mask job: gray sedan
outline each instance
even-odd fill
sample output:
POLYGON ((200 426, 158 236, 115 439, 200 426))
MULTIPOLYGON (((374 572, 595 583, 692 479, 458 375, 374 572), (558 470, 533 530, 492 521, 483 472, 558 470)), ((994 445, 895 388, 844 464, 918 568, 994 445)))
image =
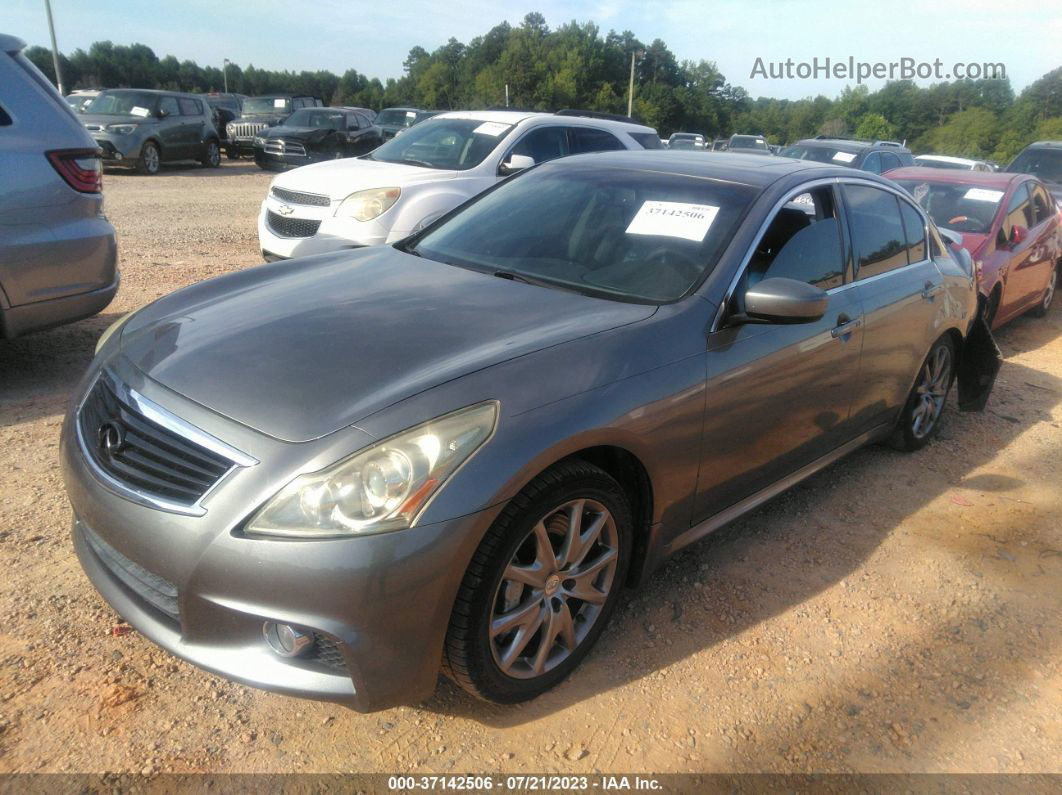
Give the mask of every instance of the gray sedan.
POLYGON ((83 568, 104 597, 139 631, 176 655, 240 682, 301 696, 344 701, 366 711, 429 697, 441 668, 473 694, 499 703, 532 699, 570 674, 605 629, 622 587, 646 576, 666 557, 867 442, 880 441, 916 451, 936 433, 958 368, 960 404, 982 404, 994 372, 965 374, 975 357, 976 284, 968 262, 955 259, 918 207, 888 181, 848 169, 749 155, 621 152, 569 157, 503 182, 396 246, 382 246, 267 265, 191 286, 139 310, 108 330, 63 427, 62 466, 75 515, 73 537, 83 568))

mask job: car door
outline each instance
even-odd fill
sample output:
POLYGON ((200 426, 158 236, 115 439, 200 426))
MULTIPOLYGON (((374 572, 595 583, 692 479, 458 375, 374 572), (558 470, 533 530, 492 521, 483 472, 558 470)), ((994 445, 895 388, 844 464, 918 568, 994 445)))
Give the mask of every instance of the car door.
POLYGON ((169 161, 183 159, 189 157, 187 139, 185 135, 184 125, 185 121, 182 117, 177 97, 170 95, 165 95, 159 98, 159 110, 165 112, 165 116, 160 119, 158 126, 163 159, 169 161))
POLYGON ((179 100, 184 126, 183 135, 187 156, 194 157, 199 155, 202 142, 207 139, 206 120, 202 103, 196 99, 180 96, 179 100))
POLYGON ((995 320, 997 325, 1003 323, 1024 311, 1030 301, 1030 287, 1034 280, 1028 272, 1035 269, 1035 239, 1030 232, 1035 225, 1035 217, 1027 181, 1017 185, 1009 198, 996 243, 997 252, 1005 258, 999 272, 1003 287, 995 320))
POLYGON ((1042 185, 1030 180, 1025 183, 1030 195, 1031 224, 1028 237, 1028 255, 1021 268, 1014 272, 1014 276, 1020 279, 1020 289, 1024 297, 1023 306, 1027 308, 1033 306, 1040 300, 1047 285, 1052 270, 1056 265, 1058 254, 1055 243, 1059 222, 1058 213, 1042 185))
POLYGON ((855 273, 854 288, 864 312, 865 327, 860 375, 852 406, 853 420, 858 431, 866 431, 891 420, 904 405, 913 381, 936 335, 934 318, 942 309, 944 278, 932 259, 928 245, 925 217, 906 198, 882 185, 865 183, 847 183, 843 186, 846 216, 854 253, 855 273))
POLYGON ((695 513, 700 521, 767 487, 837 448, 851 438, 850 406, 858 375, 863 334, 862 313, 856 292, 850 288, 848 256, 837 191, 830 180, 793 192, 776 208, 732 283, 731 292, 707 342, 707 392, 700 471, 695 513), (764 279, 777 276, 805 281, 826 290, 829 305, 821 320, 792 324, 740 323, 746 291, 764 279))

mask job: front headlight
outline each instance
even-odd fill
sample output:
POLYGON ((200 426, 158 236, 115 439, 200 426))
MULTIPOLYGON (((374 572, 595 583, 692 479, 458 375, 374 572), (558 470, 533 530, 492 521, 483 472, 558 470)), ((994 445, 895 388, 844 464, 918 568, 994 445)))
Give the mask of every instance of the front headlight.
POLYGON ((109 132, 119 134, 130 134, 136 130, 137 126, 136 124, 113 124, 107 125, 106 130, 109 132))
POLYGON ((98 339, 96 344, 94 353, 98 354, 109 338, 119 331, 126 322, 131 318, 134 313, 129 312, 107 327, 103 333, 98 339))
POLYGON ((493 401, 466 408, 422 424, 381 442, 321 471, 299 476, 289 483, 260 509, 246 526, 246 533, 278 536, 327 538, 387 532, 411 527, 419 512, 452 474, 491 437, 497 420, 498 404, 493 401))
POLYGON ((401 194, 400 188, 395 187, 365 190, 356 192, 346 197, 335 212, 335 217, 351 217, 359 221, 369 221, 379 216, 395 204, 401 194))

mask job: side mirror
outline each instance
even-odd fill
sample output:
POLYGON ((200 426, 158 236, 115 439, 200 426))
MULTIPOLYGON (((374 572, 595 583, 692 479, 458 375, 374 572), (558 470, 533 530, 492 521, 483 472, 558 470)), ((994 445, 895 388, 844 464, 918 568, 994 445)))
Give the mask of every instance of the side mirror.
POLYGON ((1008 242, 1011 247, 1019 246, 1028 236, 1028 229, 1021 225, 1014 225, 1011 229, 1010 236, 1008 242))
POLYGON ((155 112, 156 118, 163 119, 169 116, 169 112, 165 110, 160 108, 155 112))
POLYGON ((745 312, 748 317, 772 323, 803 323, 816 321, 825 314, 828 303, 828 297, 825 291, 808 283, 782 277, 766 278, 745 292, 745 312))
POLYGON ((533 157, 525 155, 512 154, 507 161, 500 166, 499 172, 506 175, 518 172, 534 166, 536 161, 533 157))

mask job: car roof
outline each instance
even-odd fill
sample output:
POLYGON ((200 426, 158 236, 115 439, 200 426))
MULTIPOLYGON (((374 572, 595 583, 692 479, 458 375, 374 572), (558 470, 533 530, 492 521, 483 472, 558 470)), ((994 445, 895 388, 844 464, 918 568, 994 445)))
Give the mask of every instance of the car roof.
POLYGON ((985 172, 946 170, 915 166, 913 167, 903 167, 885 172, 885 176, 890 180, 909 179, 914 179, 930 182, 938 182, 959 184, 1004 190, 1016 181, 1031 178, 1028 174, 1001 172, 985 172))
POLYGON ((542 165, 592 164, 596 167, 611 167, 670 173, 675 175, 726 181, 763 188, 784 177, 801 172, 813 172, 808 178, 826 178, 834 176, 849 180, 866 178, 888 184, 876 175, 855 171, 851 168, 789 158, 727 152, 704 152, 685 150, 625 150, 572 155, 552 161, 542 165))
POLYGON ((960 164, 973 164, 985 162, 981 160, 975 159, 933 154, 924 154, 915 156, 915 160, 928 160, 960 164))
POLYGON ((21 39, 11 35, 0 33, 0 51, 14 54, 21 51, 26 48, 26 43, 21 39))
POLYGON ((447 111, 436 116, 437 119, 460 119, 480 121, 489 121, 513 125, 530 118, 538 116, 552 116, 552 114, 524 111, 487 111, 447 111))
POLYGON ((1028 145, 1025 149, 1040 148, 1062 148, 1062 141, 1050 140, 1043 140, 1034 142, 1028 145))

